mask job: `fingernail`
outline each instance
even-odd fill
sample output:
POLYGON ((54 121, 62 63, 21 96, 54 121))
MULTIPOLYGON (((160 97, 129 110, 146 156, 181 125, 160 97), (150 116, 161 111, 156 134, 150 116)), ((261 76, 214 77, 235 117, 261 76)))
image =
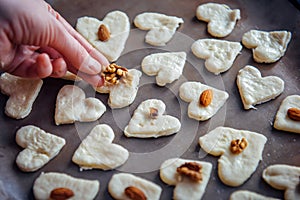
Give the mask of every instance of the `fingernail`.
POLYGON ((84 62, 83 62, 81 67, 87 68, 88 71, 82 70, 82 71, 87 73, 90 74, 97 74, 101 72, 102 66, 100 63, 90 56, 86 58, 84 62))

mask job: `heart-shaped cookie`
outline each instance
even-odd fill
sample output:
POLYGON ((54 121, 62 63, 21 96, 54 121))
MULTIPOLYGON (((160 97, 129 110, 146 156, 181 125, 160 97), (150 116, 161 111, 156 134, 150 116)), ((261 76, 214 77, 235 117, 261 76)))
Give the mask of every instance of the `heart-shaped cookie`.
POLYGON ((231 10, 228 6, 224 4, 211 3, 207 3, 198 6, 196 12, 196 17, 200 20, 207 22, 208 22, 208 31, 212 36, 219 37, 224 37, 230 34, 233 30, 237 21, 241 18, 240 15, 240 10, 238 9, 231 10))
POLYGON ((245 200, 245 199, 260 200, 279 200, 281 199, 273 198, 256 193, 251 191, 245 190, 239 190, 234 192, 230 195, 230 199, 228 200, 240 200, 244 199, 245 200))
POLYGON ((18 145, 25 149, 19 153, 16 159, 17 166, 23 171, 28 172, 36 171, 47 163, 59 153, 62 148, 65 144, 65 139, 52 134, 48 133, 37 127, 32 125, 28 125, 21 128, 17 131, 16 136, 16 141, 18 145))
POLYGON ((97 19, 92 17, 82 17, 78 19, 76 26, 76 30, 84 37, 97 49, 111 62, 117 60, 120 56, 123 50, 124 50, 125 44, 129 35, 130 25, 128 17, 124 12, 118 11, 112 11, 106 15, 102 22, 97 19), (103 23, 109 32, 110 38, 106 41, 102 41, 99 39, 98 32, 99 28, 103 23))
POLYGON ((17 119, 22 119, 28 116, 32 110, 32 106, 34 102, 38 95, 43 83, 43 81, 39 79, 31 79, 23 78, 11 75, 7 73, 3 73, 0 78, 0 88, 2 93, 8 95, 9 97, 5 107, 5 112, 7 116, 17 119))
POLYGON ((250 49, 253 49, 253 57, 256 62, 261 63, 271 63, 275 62, 281 58, 284 55, 288 45, 291 39, 291 33, 286 31, 273 31, 269 32, 254 30, 250 30, 250 31, 245 33, 242 38, 242 42, 244 46, 250 49))
POLYGON ((174 185, 175 187, 173 194, 173 199, 201 199, 205 191, 207 184, 209 180, 212 169, 212 164, 207 162, 193 160, 189 160, 177 158, 173 158, 167 160, 163 162, 160 168, 160 176, 161 180, 169 185, 174 185), (199 178, 202 180, 195 180, 190 176, 186 174, 183 174, 178 171, 178 168, 182 167, 183 165, 187 168, 184 170, 190 170, 191 173, 199 173, 199 178), (199 171, 193 170, 197 167, 187 167, 192 165, 195 166, 195 165, 199 166, 200 170, 199 171))
POLYGON ((96 180, 87 180, 73 177, 69 175, 63 173, 51 172, 46 173, 42 173, 35 181, 33 187, 33 192, 36 199, 44 200, 49 199, 59 199, 86 200, 91 200, 95 199, 100 187, 100 183, 96 180))
POLYGON ((237 84, 239 91, 244 107, 244 109, 248 109, 255 108, 254 106, 271 100, 277 97, 283 92, 284 88, 284 81, 278 77, 272 76, 262 77, 260 71, 256 68, 252 66, 248 65, 239 71, 237 78, 237 84))
POLYGON ((263 135, 258 133, 252 132, 245 130, 239 130, 231 128, 225 127, 218 127, 205 135, 199 138, 199 143, 202 149, 206 152, 212 155, 217 156, 221 156, 218 161, 218 173, 219 177, 224 184, 235 187, 243 184, 251 175, 256 169, 258 165, 260 160, 262 160, 262 154, 267 138, 263 135))
POLYGON ((191 118, 201 121, 207 120, 211 118, 225 103, 229 96, 227 92, 219 90, 209 86, 202 84, 199 82, 186 82, 181 85, 179 91, 179 95, 181 99, 187 102, 189 102, 188 111, 188 116, 191 118), (206 102, 206 100, 210 101, 209 105, 202 105, 200 101, 201 98, 205 100, 206 102), (210 91, 211 95, 207 95, 204 99, 204 95, 205 91, 210 91))
POLYGON ((211 39, 201 39, 194 42, 191 48, 194 55, 202 59, 205 59, 205 66, 207 70, 217 75, 228 70, 232 65, 235 59, 240 52, 242 48, 242 45, 238 42, 232 42, 223 40, 211 39))
POLYGON ((146 56, 143 60, 141 65, 143 72, 150 76, 156 76, 156 82, 159 86, 163 86, 176 80, 181 76, 185 63, 186 57, 186 53, 184 52, 168 52, 166 53, 157 53, 146 56))
POLYGON ((84 91, 80 88, 74 85, 66 85, 61 88, 57 96, 56 102, 55 117, 55 121, 56 125, 63 124, 68 124, 73 123, 76 121, 85 122, 89 122, 94 121, 100 118, 106 110, 105 106, 99 99, 91 97, 87 98, 86 99, 84 91))
POLYGON ((152 137, 157 138, 157 137, 170 135, 176 133, 180 130, 181 126, 180 121, 176 118, 172 116, 162 114, 165 112, 166 106, 163 101, 156 99, 149 99, 142 102, 135 111, 128 125, 125 127, 124 134, 128 137, 148 138, 152 137))
POLYGON ((72 158, 72 161, 77 164, 83 169, 90 169, 94 168, 106 170, 113 169, 120 166, 125 163, 129 156, 129 152, 121 146, 117 144, 112 143, 115 136, 113 131, 110 126, 105 124, 101 124, 94 127, 90 133, 82 142, 78 148, 75 152, 72 158))
POLYGON ((291 132, 300 133, 300 96, 298 95, 292 95, 287 97, 282 101, 282 102, 276 115, 274 123, 274 128, 278 129, 279 130, 287 131, 291 132), (288 111, 290 109, 296 109, 296 112, 294 112, 294 115, 297 115, 299 120, 297 120, 294 118, 289 116, 288 111), (297 111, 298 109, 298 113, 297 111))
POLYGON ((300 199, 299 187, 300 181, 299 182, 300 172, 300 167, 282 164, 275 164, 277 165, 272 165, 267 167, 263 172, 262 176, 264 180, 274 188, 280 190, 285 190, 284 197, 284 199, 289 200, 295 200, 300 199))
POLYGON ((169 16, 162 14, 158 13, 146 12, 141 14, 140 14, 135 17, 134 22, 135 26, 142 30, 149 30, 145 37, 145 42, 151 45, 156 46, 165 46, 167 42, 169 42, 175 33, 176 29, 178 28, 180 24, 184 22, 182 18, 180 18, 173 16, 169 16))

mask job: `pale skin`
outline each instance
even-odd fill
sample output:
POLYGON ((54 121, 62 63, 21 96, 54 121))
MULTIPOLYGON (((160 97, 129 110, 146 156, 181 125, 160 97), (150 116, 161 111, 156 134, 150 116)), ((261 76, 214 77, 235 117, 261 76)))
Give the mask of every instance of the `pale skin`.
POLYGON ((107 66, 109 62, 103 55, 89 44, 80 34, 76 32, 70 24, 63 18, 49 5, 42 0, 0 0, 0 63, 1 71, 5 71, 17 76, 33 78, 58 77, 62 77, 68 71, 72 72, 76 74, 92 85, 99 86, 103 85, 103 80, 99 74, 103 66, 107 66))

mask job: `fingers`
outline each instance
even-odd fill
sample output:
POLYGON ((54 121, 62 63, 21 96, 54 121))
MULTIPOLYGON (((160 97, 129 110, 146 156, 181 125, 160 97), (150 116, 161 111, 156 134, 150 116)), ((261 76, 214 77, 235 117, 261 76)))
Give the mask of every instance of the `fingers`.
POLYGON ((104 80, 103 79, 99 74, 95 75, 91 75, 84 73, 81 72, 76 69, 76 68, 71 67, 67 69, 74 74, 75 74, 83 79, 90 84, 95 87, 102 86, 104 84, 104 80))

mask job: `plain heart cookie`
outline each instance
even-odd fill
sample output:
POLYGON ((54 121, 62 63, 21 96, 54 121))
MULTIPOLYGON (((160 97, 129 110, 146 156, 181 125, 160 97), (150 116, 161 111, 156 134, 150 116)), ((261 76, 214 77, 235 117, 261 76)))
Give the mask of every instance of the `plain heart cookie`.
POLYGON ((76 29, 82 36, 86 39, 97 49, 111 62, 116 61, 120 56, 123 50, 124 50, 125 44, 128 38, 130 29, 130 24, 128 16, 124 12, 118 11, 112 11, 106 15, 102 22, 97 19, 92 17, 82 17, 77 20, 76 29), (109 32, 110 38, 106 41, 100 41, 98 34, 99 29, 102 24, 106 27, 109 32))
POLYGON ((280 199, 268 197, 251 191, 243 190, 239 190, 234 192, 230 195, 230 199, 228 200, 247 200, 245 199, 252 200, 280 200, 280 199))
POLYGON ((229 96, 227 92, 219 90, 201 83, 199 82, 186 82, 181 85, 179 89, 179 95, 181 99, 189 103, 188 108, 188 116, 193 119, 195 119, 201 121, 207 120, 217 113, 217 112, 225 103, 229 96), (201 98, 205 101, 209 101, 209 105, 203 105, 201 102, 201 98), (205 93, 210 93, 210 95, 206 95, 205 93))
POLYGON ((186 57, 186 53, 184 52, 169 52, 165 53, 157 53, 146 56, 142 61, 141 67, 142 67, 143 72, 150 76, 156 76, 156 81, 157 85, 161 86, 165 86, 167 83, 171 83, 179 78, 182 74, 183 69, 185 64, 186 57))
POLYGON ((89 122, 94 121, 100 118, 106 110, 105 106, 99 99, 91 97, 86 98, 84 91, 80 88, 74 85, 64 85, 60 90, 57 96, 56 102, 55 115, 55 121, 56 125, 74 123, 75 121, 84 122, 89 122))
POLYGON ((216 156, 220 156, 218 163, 218 175, 222 182, 227 185, 235 187, 243 184, 255 171, 258 165, 260 160, 262 160, 262 153, 267 139, 264 135, 257 133, 245 130, 239 130, 231 128, 225 127, 218 127, 205 135, 199 138, 199 143, 202 149, 206 152, 212 155, 216 156))
POLYGON ((198 6, 196 12, 196 16, 199 20, 203 21, 208 22, 208 31, 212 36, 219 37, 224 37, 230 34, 233 30, 237 21, 241 19, 240 14, 240 10, 238 9, 233 9, 235 10, 230 9, 227 5, 223 4, 211 3, 207 3, 198 6))
POLYGON ((195 41, 192 46, 191 49, 194 55, 198 57, 198 58, 205 59, 205 66, 207 70, 217 75, 230 69, 235 59, 240 52, 242 48, 242 45, 238 42, 232 42, 223 40, 211 39, 202 39, 195 41))
POLYGON ((42 173, 35 181, 33 186, 33 190, 34 196, 36 200, 57 199, 87 200, 91 200, 95 199, 100 187, 100 183, 96 180, 89 180, 77 178, 71 176, 63 173, 51 172, 46 173, 42 173))
POLYGON ((2 93, 8 95, 9 97, 5 107, 5 114, 10 117, 17 119, 22 119, 26 117, 30 114, 34 102, 38 95, 43 83, 42 79, 31 79, 18 77, 7 73, 3 73, 0 78, 0 88, 2 93))
POLYGON ((251 31, 245 33, 242 38, 242 42, 244 46, 250 49, 252 49, 253 53, 253 57, 256 62, 261 63, 272 63, 277 61, 284 55, 288 45, 291 39, 291 33, 286 31, 273 31, 269 32, 254 30, 249 30, 251 31))
POLYGON ((275 164, 277 165, 272 165, 267 167, 263 172, 262 176, 265 181, 274 188, 280 190, 285 190, 284 197, 285 200, 296 200, 300 199, 299 185, 300 183, 299 179, 300 175, 300 167, 282 164, 275 164))
POLYGON ((134 20, 134 23, 137 28, 148 31, 149 30, 145 37, 145 42, 151 45, 156 46, 165 46, 167 42, 169 42, 172 38, 175 33, 176 29, 180 26, 178 25, 184 22, 182 18, 180 18, 173 16, 169 16, 162 14, 158 13, 146 12, 136 16, 134 20))
POLYGON ((115 136, 113 131, 111 127, 105 124, 101 124, 94 127, 90 133, 82 142, 78 148, 75 152, 72 158, 72 161, 80 166, 81 170, 88 169, 92 169, 94 168, 106 170, 117 168, 126 162, 129 156, 129 152, 121 146, 117 144, 112 143, 115 136))
POLYGON ((204 193, 210 177, 212 169, 212 164, 207 162, 193 160, 189 160, 177 158, 173 158, 167 160, 163 162, 160 168, 160 177, 162 181, 169 185, 174 185, 175 187, 173 194, 173 199, 178 200, 182 200, 186 199, 188 200, 201 199, 204 193), (200 180, 194 180, 191 174, 198 174, 200 180), (185 168, 187 172, 186 174, 181 172, 183 171, 179 169, 185 168))
POLYGON ((248 109, 255 108, 254 106, 258 104, 264 103, 273 99, 280 95, 284 89, 284 82, 280 77, 272 76, 262 77, 260 71, 256 68, 252 66, 248 65, 243 68, 244 69, 239 70, 237 77, 237 84, 239 91, 244 107, 244 109, 248 109))
POLYGON ((28 172, 36 171, 42 167, 58 154, 62 148, 66 144, 65 139, 49 133, 47 133, 43 130, 37 127, 32 125, 28 125, 21 128, 17 131, 16 136, 16 143, 25 149, 19 153, 16 159, 16 163, 19 168, 23 171, 28 172))
POLYGON ((126 173, 117 173, 119 174, 114 174, 109 182, 108 186, 108 190, 111 195, 114 199, 120 199, 129 200, 133 199, 146 200, 146 199, 151 200, 159 200, 162 190, 160 186, 152 182, 134 175, 126 173))
POLYGON ((156 138, 158 137, 170 135, 176 133, 180 130, 181 126, 180 121, 176 118, 172 116, 168 115, 164 115, 165 110, 166 106, 163 101, 156 99, 149 99, 144 101, 138 106, 133 115, 127 126, 125 127, 124 134, 128 137, 148 138, 152 137, 156 138))
POLYGON ((292 95, 287 97, 282 101, 282 102, 276 115, 274 123, 274 128, 280 130, 298 133, 300 133, 300 96, 298 95, 292 95), (292 114, 296 115, 296 117, 298 116, 298 121, 295 117, 290 116, 293 109, 294 111, 292 114))

